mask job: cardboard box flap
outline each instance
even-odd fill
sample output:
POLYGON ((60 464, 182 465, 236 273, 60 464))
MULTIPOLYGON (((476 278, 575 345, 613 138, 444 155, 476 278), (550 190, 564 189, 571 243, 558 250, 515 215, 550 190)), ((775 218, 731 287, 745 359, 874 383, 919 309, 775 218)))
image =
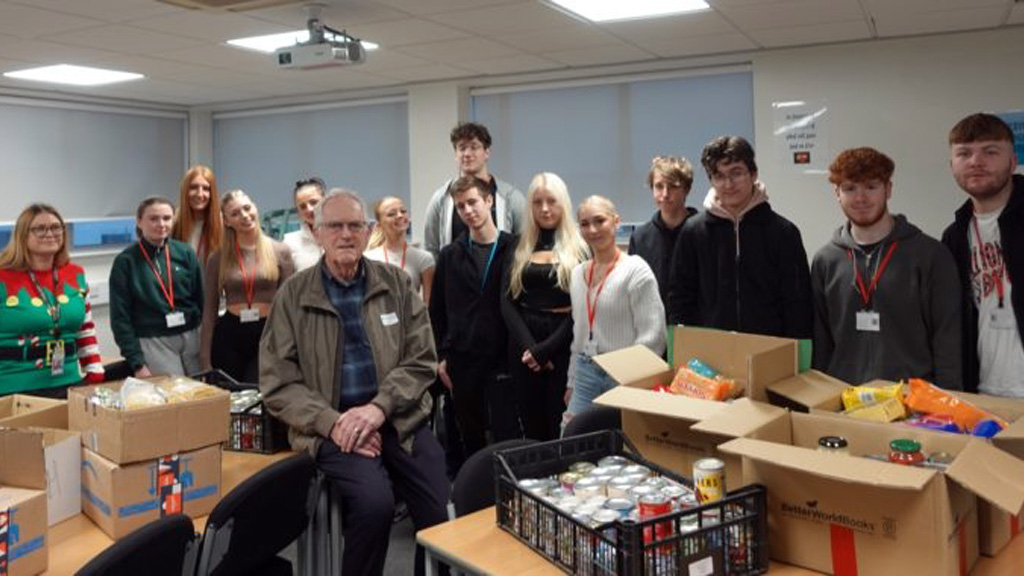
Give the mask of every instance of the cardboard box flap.
POLYGON ((975 494, 1012 515, 1018 514, 1024 506, 1024 462, 998 449, 981 439, 973 439, 958 455, 946 472, 946 475, 975 494))
POLYGON ((0 428, 0 485, 4 485, 39 490, 46 490, 46 474, 42 432, 36 431, 0 428))
POLYGON ((997 441, 1010 440, 1020 440, 1024 439, 1024 417, 1012 423, 1001 431, 995 438, 997 441))
POLYGON ((596 356, 592 359, 617 382, 622 383, 649 378, 660 375, 670 370, 670 366, 659 356, 655 354, 648 348, 642 345, 635 345, 625 348, 596 356))
POLYGON ((741 398, 725 405, 725 409, 708 417, 692 427, 694 430, 731 437, 739 437, 747 435, 768 423, 786 416, 787 410, 772 406, 745 398, 741 398))
POLYGON ((648 390, 623 386, 617 386, 593 400, 595 404, 617 408, 625 410, 669 417, 683 420, 700 421, 719 414, 727 409, 729 405, 725 403, 698 399, 667 393, 655 393, 648 390))
POLYGON ((811 370, 766 386, 769 391, 780 395, 809 408, 815 408, 825 410, 839 410, 841 406, 841 393, 849 384, 816 370, 811 370))
POLYGON ((738 438, 719 445, 718 450, 726 453, 740 455, 753 460, 838 481, 904 490, 920 491, 935 478, 939 476, 938 472, 929 469, 894 465, 889 463, 865 458, 828 454, 810 449, 745 438, 738 438))

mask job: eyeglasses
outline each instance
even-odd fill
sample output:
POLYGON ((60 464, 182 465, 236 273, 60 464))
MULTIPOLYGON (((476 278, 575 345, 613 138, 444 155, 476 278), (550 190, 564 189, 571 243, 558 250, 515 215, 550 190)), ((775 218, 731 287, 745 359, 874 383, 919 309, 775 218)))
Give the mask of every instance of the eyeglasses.
POLYGON ((42 238, 48 235, 59 236, 63 234, 64 230, 64 224, 52 224, 50 225, 39 225, 30 227, 29 230, 34 236, 42 238))
POLYGON ((364 221, 352 221, 348 222, 338 221, 330 221, 328 222, 323 222, 320 226, 332 233, 339 233, 345 230, 353 234, 358 234, 364 231, 367 227, 367 223, 364 221))
POLYGON ((750 171, 740 168, 738 168, 730 171, 729 173, 725 174, 719 172, 712 175, 711 178, 711 182, 716 185, 724 184, 727 180, 730 184, 734 184, 750 176, 750 171))

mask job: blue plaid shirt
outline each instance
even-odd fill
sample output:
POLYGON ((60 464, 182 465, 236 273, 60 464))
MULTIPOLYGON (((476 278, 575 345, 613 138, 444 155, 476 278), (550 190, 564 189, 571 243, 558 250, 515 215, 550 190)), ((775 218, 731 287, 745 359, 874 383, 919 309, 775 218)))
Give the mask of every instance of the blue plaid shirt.
POLYGON ((370 402, 377 395, 378 387, 376 370, 371 347, 364 330, 360 309, 365 295, 366 280, 364 267, 361 263, 356 278, 349 283, 338 281, 330 273, 325 263, 321 267, 324 288, 330 301, 338 313, 340 326, 343 336, 338 346, 338 354, 342 360, 337 384, 339 391, 339 409, 343 410, 370 402))

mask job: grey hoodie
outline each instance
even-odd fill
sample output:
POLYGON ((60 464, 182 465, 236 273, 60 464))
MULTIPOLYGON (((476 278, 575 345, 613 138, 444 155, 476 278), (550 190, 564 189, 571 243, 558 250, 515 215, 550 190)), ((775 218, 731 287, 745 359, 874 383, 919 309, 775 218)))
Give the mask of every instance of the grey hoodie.
POLYGON ((922 232, 900 215, 894 215, 894 228, 869 257, 852 238, 847 222, 836 231, 831 242, 819 250, 813 260, 811 271, 815 316, 813 364, 815 368, 855 385, 874 379, 898 380, 913 377, 924 378, 946 389, 961 389, 961 332, 960 289, 955 262, 945 246, 922 232), (880 315, 880 332, 859 331, 856 327, 856 313, 865 309, 861 294, 856 285, 854 269, 850 256, 852 251, 865 286, 869 286, 879 264, 893 243, 897 245, 872 297, 871 308, 880 315))

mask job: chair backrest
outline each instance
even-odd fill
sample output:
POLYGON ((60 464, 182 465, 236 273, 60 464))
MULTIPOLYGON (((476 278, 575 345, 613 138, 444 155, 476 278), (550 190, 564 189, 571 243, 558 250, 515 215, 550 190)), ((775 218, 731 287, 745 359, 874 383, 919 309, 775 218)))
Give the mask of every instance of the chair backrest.
MULTIPOLYGON (((197 542, 192 519, 183 515, 172 515, 150 522, 111 545, 78 571, 76 576, 131 576, 143 574, 150 576, 191 576, 195 571, 197 542)), ((54 550, 58 555, 60 550, 54 550)))
POLYGON ((490 445, 480 450, 467 459, 457 474, 453 484, 452 501, 454 505, 456 517, 460 517, 485 508, 494 504, 495 498, 494 468, 493 455, 495 451, 518 447, 536 443, 533 439, 513 439, 490 445))
POLYGON ((620 411, 615 408, 595 405, 590 409, 575 415, 566 426, 563 433, 563 438, 593 432, 622 428, 620 411))
POLYGON ((247 573, 274 557, 284 548, 299 537, 308 526, 312 503, 311 494, 316 465, 307 453, 300 453, 275 463, 254 475, 236 487, 218 503, 209 516, 202 541, 197 574, 223 576, 247 573))

